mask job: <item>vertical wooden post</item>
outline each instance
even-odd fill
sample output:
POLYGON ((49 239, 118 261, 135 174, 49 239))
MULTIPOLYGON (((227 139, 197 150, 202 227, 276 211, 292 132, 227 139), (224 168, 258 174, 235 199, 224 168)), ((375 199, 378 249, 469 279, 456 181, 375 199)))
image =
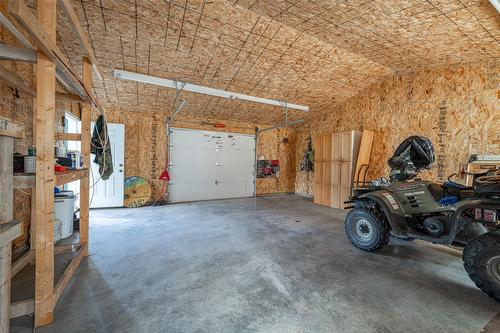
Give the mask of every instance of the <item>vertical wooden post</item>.
MULTIPOLYGON (((30 229, 30 250, 34 250, 36 241, 35 237, 36 233, 36 188, 34 185, 31 189, 31 206, 30 229)), ((37 105, 37 101, 36 96, 33 96, 32 101, 32 146, 36 146, 37 121, 36 114, 37 105)), ((36 78, 37 78, 36 72, 37 67, 36 62, 33 66, 33 75, 32 86, 35 87, 37 86, 37 82, 36 78)))
MULTIPOLYGON (((80 179, 80 222, 79 226, 80 232, 80 241, 84 247, 83 254, 84 256, 88 256, 89 224, 89 172, 88 174, 80 179)), ((83 159, 84 167, 90 169, 90 136, 91 106, 85 103, 82 105, 81 118, 81 152, 83 159)), ((89 92, 92 88, 92 66, 88 58, 84 58, 83 61, 82 80, 84 85, 89 92)))
MULTIPOLYGON (((36 116, 36 199, 36 221, 35 248, 36 258, 35 281, 35 326, 39 327, 51 323, 53 319, 54 262, 54 218, 53 214, 54 204, 54 148, 55 126, 55 65, 45 54, 39 51, 37 55, 36 78, 37 83, 36 116)), ((56 43, 56 0, 38 0, 37 12, 39 23, 53 43, 56 43)))
MULTIPOLYGON (((0 223, 4 224, 10 222, 13 218, 13 161, 13 137, 0 136, 0 223)), ((10 318, 9 312, 10 306, 10 292, 11 270, 11 243, 7 242, 4 246, 0 246, 0 332, 9 332, 10 318)))

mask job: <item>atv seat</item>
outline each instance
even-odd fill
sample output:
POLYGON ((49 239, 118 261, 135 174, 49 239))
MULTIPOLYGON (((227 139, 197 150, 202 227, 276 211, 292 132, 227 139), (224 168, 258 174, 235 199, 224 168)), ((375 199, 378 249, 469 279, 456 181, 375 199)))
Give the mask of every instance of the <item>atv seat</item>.
POLYGON ((436 202, 440 202, 443 198, 450 197, 455 197, 459 200, 476 197, 476 193, 472 187, 467 187, 459 184, 457 184, 461 186, 455 186, 456 183, 452 184, 447 182, 442 185, 435 183, 429 185, 428 188, 431 194, 436 202))
POLYGON ((500 199, 500 183, 496 182, 498 183, 486 183, 476 186, 474 190, 476 194, 480 196, 493 197, 499 197, 500 199))

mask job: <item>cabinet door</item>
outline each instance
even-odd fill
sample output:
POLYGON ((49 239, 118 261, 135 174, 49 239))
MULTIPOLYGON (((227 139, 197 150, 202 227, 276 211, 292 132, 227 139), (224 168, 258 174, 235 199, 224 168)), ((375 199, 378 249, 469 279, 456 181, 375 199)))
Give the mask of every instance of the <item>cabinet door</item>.
POLYGON ((337 163, 333 162, 335 163, 332 163, 331 174, 331 207, 336 208, 340 208, 340 200, 341 194, 340 196, 341 186, 341 164, 337 162, 337 163))
POLYGON ((321 201, 323 205, 330 206, 331 204, 331 176, 332 176, 331 172, 332 162, 323 162, 323 167, 322 165, 323 170, 322 189, 322 194, 321 201))
POLYGON ((332 160, 333 162, 337 162, 341 161, 341 153, 342 137, 341 133, 335 133, 333 134, 332 135, 332 160))
POLYGON ((322 144, 323 140, 322 139, 322 135, 315 135, 313 138, 313 142, 314 156, 315 162, 322 161, 322 144))
POLYGON ((331 162, 332 160, 332 134, 324 134, 322 140, 322 155, 323 161, 327 162, 331 162))
POLYGON ((322 185, 323 167, 323 163, 321 162, 316 162, 315 164, 314 179, 314 203, 319 204, 321 204, 322 200, 323 185, 322 185))
POLYGON ((352 170, 352 166, 350 162, 343 162, 342 164, 341 162, 340 180, 341 184, 340 185, 340 208, 344 209, 343 208, 345 207, 344 201, 350 200, 349 199, 351 192, 351 184, 352 170))
POLYGON ((343 162, 348 161, 352 161, 352 132, 345 132, 341 133, 341 135, 342 139, 341 140, 341 159, 343 162))

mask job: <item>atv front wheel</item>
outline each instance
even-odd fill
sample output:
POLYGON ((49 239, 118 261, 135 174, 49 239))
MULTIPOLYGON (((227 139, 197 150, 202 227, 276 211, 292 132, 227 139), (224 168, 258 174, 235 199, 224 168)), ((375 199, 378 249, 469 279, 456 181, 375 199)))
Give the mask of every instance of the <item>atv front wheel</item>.
POLYGON ((358 208, 353 208, 347 215, 345 222, 345 230, 348 237, 353 244, 355 246, 365 251, 370 252, 379 250, 387 245, 389 241, 389 229, 388 225, 384 219, 367 210, 358 208))
POLYGON ((464 266, 470 277, 473 280, 477 287, 494 299, 500 302, 500 233, 494 233, 490 232, 481 235, 475 238, 467 244, 464 250, 463 255, 464 266))

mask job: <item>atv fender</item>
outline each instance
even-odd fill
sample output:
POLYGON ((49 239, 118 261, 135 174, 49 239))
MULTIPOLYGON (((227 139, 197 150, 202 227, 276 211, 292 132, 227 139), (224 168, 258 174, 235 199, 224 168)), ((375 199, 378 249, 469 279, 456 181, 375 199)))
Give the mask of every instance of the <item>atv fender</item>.
POLYGON ((353 200, 353 206, 357 206, 363 202, 368 203, 371 201, 377 203, 382 213, 383 213, 391 228, 391 232, 399 236, 407 236, 407 231, 404 216, 400 215, 396 213, 393 205, 389 202, 388 198, 384 196, 382 192, 386 191, 376 191, 360 195, 353 200))

